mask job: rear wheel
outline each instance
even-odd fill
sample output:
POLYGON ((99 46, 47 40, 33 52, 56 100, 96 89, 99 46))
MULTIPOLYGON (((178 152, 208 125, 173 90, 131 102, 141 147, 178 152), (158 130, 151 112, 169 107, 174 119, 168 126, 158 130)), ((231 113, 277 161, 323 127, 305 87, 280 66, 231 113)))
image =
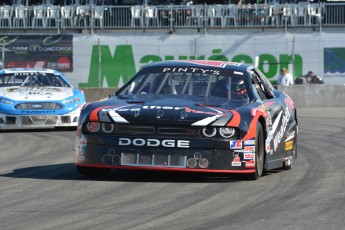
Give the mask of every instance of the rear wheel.
POLYGON ((106 176, 110 174, 111 169, 107 168, 96 168, 88 167, 76 166, 78 173, 84 176, 91 177, 102 177, 106 176))
POLYGON ((256 180, 262 175, 264 166, 264 157, 265 159, 264 150, 264 139, 263 130, 261 124, 258 122, 256 130, 255 147, 255 172, 252 174, 251 174, 249 178, 253 180, 256 180))

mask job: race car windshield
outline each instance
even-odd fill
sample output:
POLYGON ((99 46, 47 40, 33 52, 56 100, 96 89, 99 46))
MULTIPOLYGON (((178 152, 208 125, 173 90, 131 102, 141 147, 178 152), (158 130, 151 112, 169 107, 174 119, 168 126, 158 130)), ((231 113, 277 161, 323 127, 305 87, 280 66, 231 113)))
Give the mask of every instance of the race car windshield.
POLYGON ((33 86, 38 87, 72 87, 59 75, 54 74, 50 73, 32 72, 24 73, 26 72, 22 72, 18 73, 7 73, 3 75, 0 76, 0 87, 18 86, 19 87, 33 86))
POLYGON ((139 75, 133 80, 122 90, 116 93, 121 96, 137 94, 166 94, 185 95, 203 97, 212 97, 228 99, 248 100, 248 96, 245 82, 242 75, 225 76, 197 73, 178 73, 169 72, 165 73, 152 73, 139 75))

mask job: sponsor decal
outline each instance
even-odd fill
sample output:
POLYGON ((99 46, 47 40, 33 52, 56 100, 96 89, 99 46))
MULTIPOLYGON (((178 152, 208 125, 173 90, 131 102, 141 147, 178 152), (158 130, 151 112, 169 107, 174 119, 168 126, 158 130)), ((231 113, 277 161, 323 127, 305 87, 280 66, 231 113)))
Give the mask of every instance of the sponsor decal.
POLYGON ((185 112, 189 113, 200 114, 215 115, 222 115, 226 116, 229 114, 224 114, 220 112, 216 113, 217 112, 210 112, 198 110, 191 109, 187 107, 186 109, 185 107, 185 112))
POLYGON ((220 74, 218 70, 209 69, 195 68, 186 67, 184 68, 163 68, 162 72, 173 72, 190 73, 196 73, 207 74, 218 75, 220 74))
POLYGON ((85 161, 86 157, 85 157, 87 149, 87 138, 83 137, 80 137, 79 142, 79 158, 78 156, 79 161, 85 161))
POLYGON ((268 140, 266 140, 265 147, 265 149, 267 153, 271 150, 270 147, 270 141, 268 140))
POLYGON ((3 65, 7 68, 16 68, 20 67, 27 68, 50 68, 59 70, 73 72, 73 35, 53 35, 49 36, 39 35, 24 35, 18 36, 8 35, 6 36, 0 36, 0 44, 6 43, 6 61, 3 65))
POLYGON ((231 164, 233 166, 241 166, 241 161, 239 155, 235 155, 233 160, 231 164))
POLYGON ((102 109, 102 111, 112 111, 110 110, 122 112, 131 111, 140 111, 140 108, 134 108, 130 109, 126 108, 128 109, 124 108, 121 108, 117 109, 102 109))
POLYGON ((160 110, 158 110, 156 117, 158 119, 162 118, 164 115, 164 111, 160 110))
POLYGON ((9 87, 8 92, 16 92, 29 94, 38 95, 43 95, 48 93, 57 92, 62 92, 61 89, 57 88, 53 88, 39 87, 21 87, 19 88, 10 88, 9 87))
POLYGON ((285 93, 285 94, 287 97, 286 99, 285 97, 285 102, 287 106, 289 109, 290 113, 292 113, 292 112, 295 107, 294 103, 290 97, 285 93))
POLYGON ((288 121, 290 118, 290 114, 286 109, 285 112, 282 118, 282 122, 281 127, 275 135, 273 139, 273 145, 274 151, 276 151, 281 140, 286 130, 288 121))
POLYGON ((264 116, 266 121, 266 125, 270 131, 272 128, 272 120, 271 115, 267 107, 271 105, 271 103, 269 103, 261 105, 261 107, 264 112, 264 116))
POLYGON ((44 39, 43 40, 43 44, 46 45, 50 45, 58 43, 63 37, 62 36, 57 38, 53 38, 53 36, 49 36, 44 39))
POLYGON ((86 145, 87 143, 87 138, 85 136, 81 136, 83 137, 80 137, 80 144, 82 144, 86 145))
POLYGON ((186 140, 165 140, 151 139, 135 138, 137 139, 123 138, 119 138, 118 143, 118 145, 123 146, 133 145, 136 146, 158 147, 177 148, 189 148, 189 145, 190 141, 186 140))
POLYGON ((295 136, 295 131, 291 132, 290 134, 288 134, 286 139, 285 142, 292 140, 295 136))
POLYGON ((182 111, 180 116, 180 120, 181 118, 182 120, 187 118, 188 117, 188 113, 187 113, 184 111, 182 111))
POLYGON ((53 114, 57 112, 53 110, 24 110, 20 112, 22 113, 20 114, 53 114))
POLYGON ((155 109, 162 110, 160 109, 167 110, 181 110, 185 109, 185 107, 181 107, 167 106, 157 106, 154 105, 150 106, 144 106, 141 108, 146 109, 155 109))
MULTIPOLYGON (((194 54, 187 54, 184 49, 181 53, 168 53, 164 55, 155 54, 151 52, 145 53, 141 56, 135 52, 135 46, 132 44, 127 44, 114 46, 100 43, 102 44, 96 44, 91 47, 92 51, 90 59, 90 65, 89 74, 87 82, 79 83, 79 87, 99 87, 99 83, 104 84, 104 87, 119 87, 123 82, 127 82, 141 67, 152 62, 167 60, 172 60, 199 59, 199 61, 192 61, 192 63, 198 63, 202 65, 207 64, 205 65, 219 66, 219 63, 213 63, 212 60, 219 60, 226 61, 220 66, 232 64, 227 61, 238 62, 243 62, 244 59, 248 63, 254 63, 254 58, 252 54, 244 53, 239 53, 230 57, 223 55, 223 47, 210 47, 210 52, 201 53, 197 56, 194 54), (102 66, 102 73, 99 77, 99 66, 102 66), (140 66, 138 66, 136 60, 140 60, 140 66), (100 53, 102 54, 101 60, 98 58, 100 53)), ((294 54, 294 55, 283 53, 272 54, 266 52, 256 54, 260 60, 259 68, 270 80, 274 80, 282 67, 286 67, 284 63, 288 63, 294 60, 294 75, 299 76, 303 74, 303 57, 299 54, 294 54), (278 69, 276 63, 277 63, 283 63, 278 69)), ((210 68, 201 66, 199 68, 208 69, 210 68)), ((242 65, 240 64, 233 64, 234 65, 242 65)))
POLYGON ((255 152, 255 146, 244 146, 244 152, 255 152))
POLYGON ((248 145, 255 145, 255 140, 245 140, 243 143, 245 146, 248 145))
POLYGON ((230 141, 230 149, 242 149, 242 141, 234 140, 236 141, 230 141))
POLYGON ((285 151, 290 150, 293 148, 293 141, 287 141, 289 142, 285 142, 285 151))
POLYGON ((253 160, 249 161, 246 161, 245 164, 245 168, 255 168, 255 161, 253 160))
POLYGON ((255 153, 244 153, 243 156, 244 160, 250 160, 255 159, 255 153))

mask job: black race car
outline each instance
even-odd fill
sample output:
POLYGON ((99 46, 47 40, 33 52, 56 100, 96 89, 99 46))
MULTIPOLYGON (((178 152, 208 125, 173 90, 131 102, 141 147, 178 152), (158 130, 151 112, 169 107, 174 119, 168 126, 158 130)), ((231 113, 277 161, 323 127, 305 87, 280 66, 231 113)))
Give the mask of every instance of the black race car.
POLYGON ((291 168, 297 156, 297 135, 298 129, 296 108, 292 100, 286 93, 276 90, 259 70, 250 65, 238 63, 215 61, 190 60, 186 61, 166 61, 149 64, 140 70, 132 79, 106 100, 87 104, 81 111, 76 140, 75 164, 80 174, 88 176, 108 174, 112 168, 129 169, 224 173, 237 173, 246 174, 253 179, 259 178, 265 170, 276 168, 291 168))

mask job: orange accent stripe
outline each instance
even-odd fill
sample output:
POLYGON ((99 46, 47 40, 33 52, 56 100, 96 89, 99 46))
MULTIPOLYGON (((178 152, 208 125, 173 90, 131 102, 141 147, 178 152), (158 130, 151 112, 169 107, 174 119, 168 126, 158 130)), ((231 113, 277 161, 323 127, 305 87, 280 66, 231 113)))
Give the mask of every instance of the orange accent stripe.
POLYGON ((265 117, 265 116, 264 112, 260 109, 255 109, 255 115, 252 120, 249 126, 249 127, 248 131, 246 135, 242 140, 247 140, 255 138, 256 134, 256 129, 259 117, 261 116, 265 117))
POLYGON ((233 114, 233 116, 231 120, 227 125, 227 126, 238 127, 240 123, 241 117, 239 113, 237 111, 231 110, 230 112, 234 113, 233 114))
POLYGON ((256 128, 259 116, 256 115, 252 120, 249 127, 248 131, 246 135, 242 140, 247 140, 255 138, 256 134, 256 128))
POLYGON ((90 115, 90 121, 99 121, 98 114, 98 113, 101 108, 96 108, 98 109, 93 110, 90 115))
POLYGON ((111 106, 102 106, 104 107, 100 107, 96 109, 95 109, 91 112, 90 117, 89 116, 90 121, 99 121, 98 113, 101 109, 105 108, 109 108, 111 106))

